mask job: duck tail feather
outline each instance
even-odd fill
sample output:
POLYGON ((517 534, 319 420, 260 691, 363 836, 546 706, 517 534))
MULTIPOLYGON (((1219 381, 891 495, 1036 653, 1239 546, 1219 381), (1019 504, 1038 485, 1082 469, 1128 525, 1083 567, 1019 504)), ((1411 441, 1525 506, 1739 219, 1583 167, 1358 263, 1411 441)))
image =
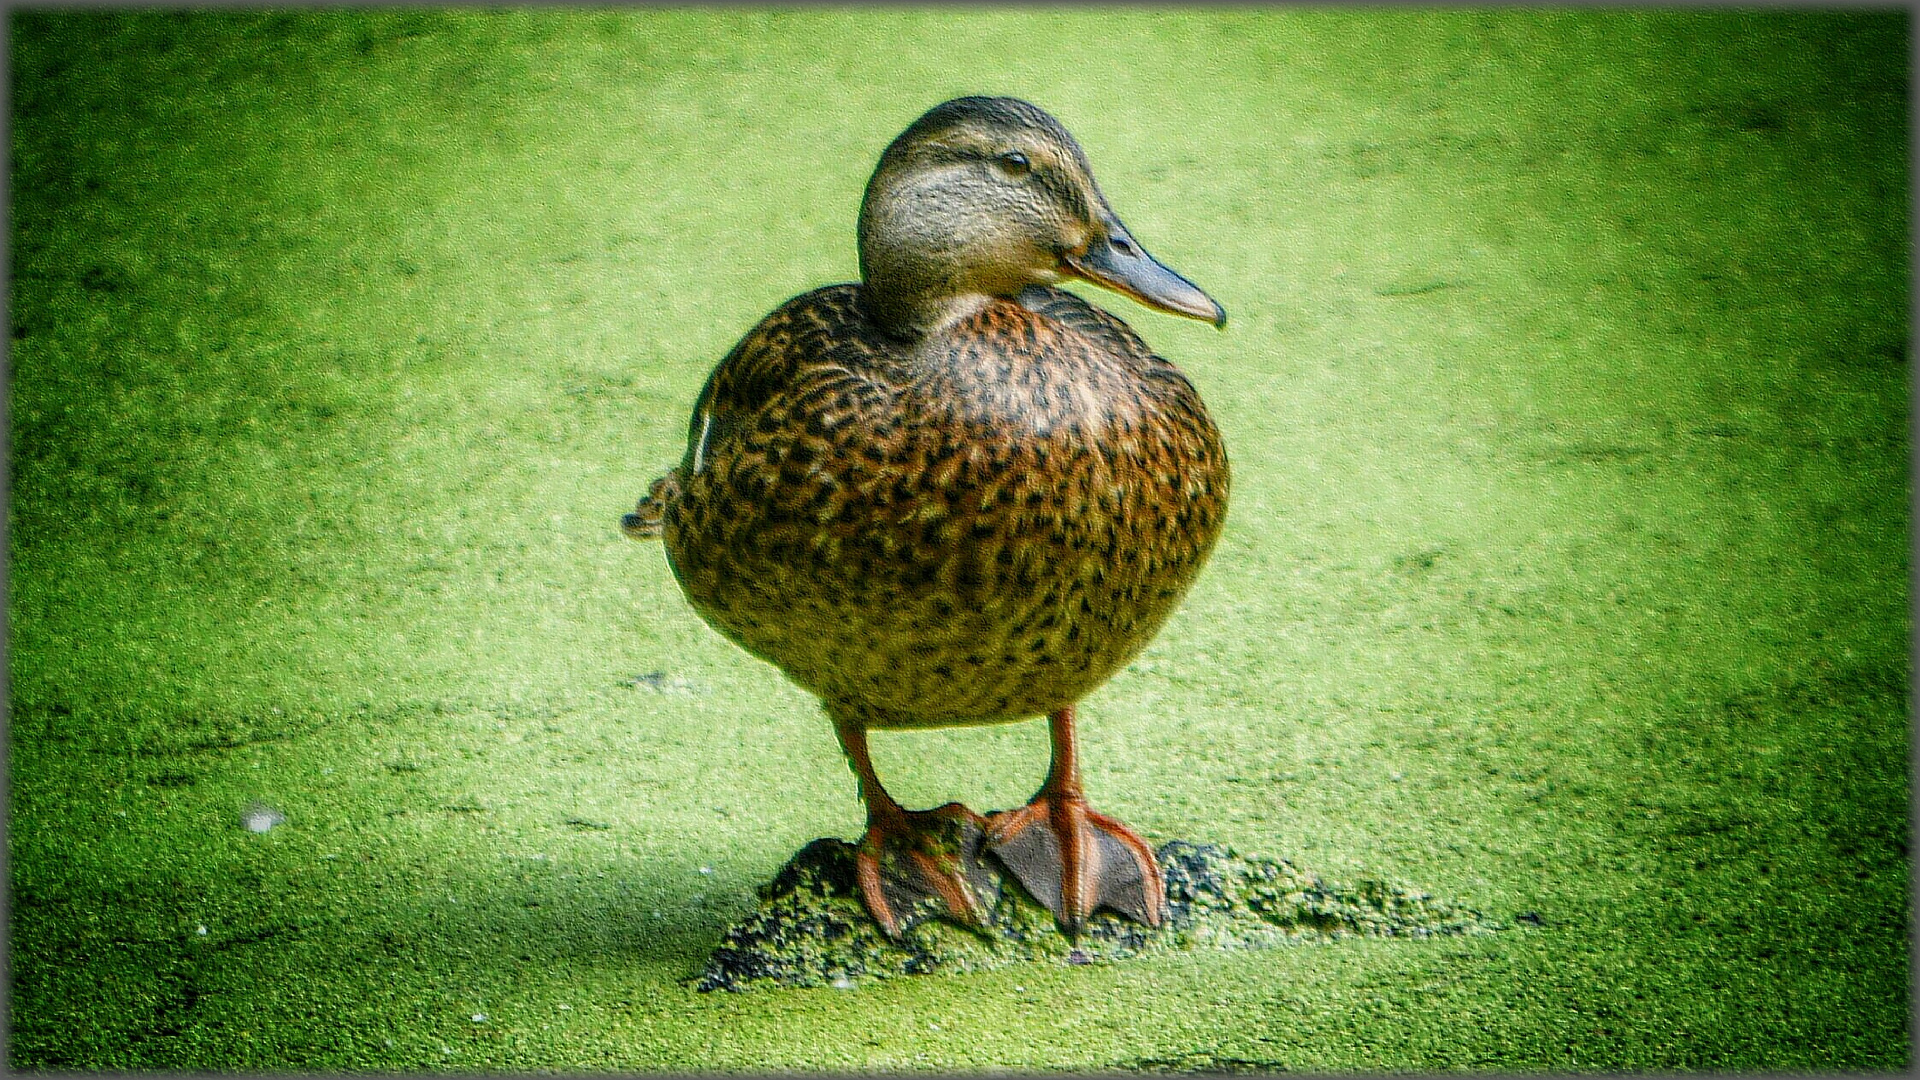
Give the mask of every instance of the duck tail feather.
POLYGON ((640 540, 659 538, 663 534, 665 514, 668 506, 680 491, 680 472, 676 469, 653 481, 647 494, 639 499, 633 512, 622 515, 621 530, 629 538, 640 540))

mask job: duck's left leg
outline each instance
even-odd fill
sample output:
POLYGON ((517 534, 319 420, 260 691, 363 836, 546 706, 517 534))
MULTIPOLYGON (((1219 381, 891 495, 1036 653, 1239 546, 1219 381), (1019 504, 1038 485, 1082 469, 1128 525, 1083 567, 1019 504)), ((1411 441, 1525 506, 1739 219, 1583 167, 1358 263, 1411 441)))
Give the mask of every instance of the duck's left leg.
POLYGON ((1068 936, 1077 935, 1086 918, 1104 906, 1153 928, 1161 925, 1166 909, 1164 878, 1150 847, 1123 823, 1091 809, 1082 791, 1075 742, 1073 706, 1067 706, 1051 714, 1052 763, 1045 783, 1025 807, 989 816, 985 845, 1034 897, 1047 906, 1068 936))

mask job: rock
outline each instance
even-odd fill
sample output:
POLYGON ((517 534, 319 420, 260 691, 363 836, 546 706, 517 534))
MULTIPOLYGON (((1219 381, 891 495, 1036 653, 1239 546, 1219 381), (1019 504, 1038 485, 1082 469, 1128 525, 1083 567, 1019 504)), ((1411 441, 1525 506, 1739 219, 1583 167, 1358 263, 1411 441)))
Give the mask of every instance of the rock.
POLYGON ((1219 845, 1172 841, 1157 851, 1166 878, 1169 919, 1155 930, 1103 910, 1088 921, 1076 943, 1062 936, 1049 913, 989 857, 977 865, 984 893, 993 897, 985 930, 971 929, 933 915, 925 908, 904 912, 902 941, 889 942, 866 912, 855 888, 852 845, 831 837, 808 843, 762 890, 759 908, 728 930, 693 983, 700 990, 827 986, 850 988, 864 981, 895 976, 987 970, 1025 961, 1076 964, 1120 961, 1134 956, 1208 948, 1259 948, 1362 936, 1415 938, 1492 932, 1502 927, 1472 912, 1422 894, 1371 880, 1348 886, 1331 883, 1284 860, 1247 859, 1219 845))

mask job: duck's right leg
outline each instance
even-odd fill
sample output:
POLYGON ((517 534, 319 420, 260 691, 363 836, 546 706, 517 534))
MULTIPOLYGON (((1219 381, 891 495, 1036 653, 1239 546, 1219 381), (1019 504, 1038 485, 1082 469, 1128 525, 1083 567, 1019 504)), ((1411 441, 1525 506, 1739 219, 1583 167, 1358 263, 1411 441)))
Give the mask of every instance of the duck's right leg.
POLYGON ((835 714, 836 733, 859 782, 860 793, 867 809, 867 829, 856 851, 856 878, 865 906, 888 936, 897 940, 907 927, 931 915, 942 915, 979 928, 986 924, 995 876, 979 860, 985 822, 981 816, 957 802, 926 811, 908 811, 888 794, 874 772, 869 754, 866 723, 835 714))

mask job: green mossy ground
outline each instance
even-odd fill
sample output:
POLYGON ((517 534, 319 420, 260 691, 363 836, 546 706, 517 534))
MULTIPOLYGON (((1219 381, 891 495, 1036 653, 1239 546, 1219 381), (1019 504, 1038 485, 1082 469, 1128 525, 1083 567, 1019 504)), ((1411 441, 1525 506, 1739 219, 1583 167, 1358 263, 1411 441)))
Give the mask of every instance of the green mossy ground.
MULTIPOLYGON (((1054 916, 986 855, 968 875, 987 880, 984 925, 970 928, 934 915, 932 902, 900 910, 901 937, 890 941, 867 913, 855 884, 854 847, 842 840, 822 839, 803 848, 762 890, 759 909, 728 929, 693 985, 702 990, 740 991, 771 987, 855 987, 871 979, 990 970, 1022 964, 1090 964, 1204 949, 1247 949, 1337 941, 1364 936, 1424 939, 1439 935, 1491 933, 1500 925, 1423 894, 1382 882, 1332 883, 1281 860, 1248 859, 1222 847, 1173 840, 1156 853, 1166 882, 1166 910, 1155 928, 1105 910, 1096 911, 1071 939, 1058 930, 1054 916)), ((1518 922, 1539 926, 1538 913, 1524 913, 1518 922)))
MULTIPOLYGON (((896 9, 11 13, 9 1066, 17 1069, 602 1071, 1897 1070, 1909 1065, 1909 21, 1903 12, 896 9), (681 450, 686 411, 710 365, 763 313, 797 290, 854 277, 853 215, 879 149, 927 105, 967 91, 1024 95, 1063 119, 1136 236, 1228 308, 1226 333, 1102 298, 1196 380, 1226 436, 1237 473, 1228 533, 1185 608, 1134 666, 1082 704, 1089 795, 1154 842, 1185 836, 1309 867, 1331 881, 1404 881, 1510 928, 1494 934, 1180 953, 748 994, 699 994, 688 981, 785 860, 814 837, 858 835, 855 785, 811 700, 707 629, 683 604, 658 549, 622 539, 616 519, 681 450)), ((908 805, 1016 806, 1044 772, 1043 727, 878 736, 879 769, 908 805)))

